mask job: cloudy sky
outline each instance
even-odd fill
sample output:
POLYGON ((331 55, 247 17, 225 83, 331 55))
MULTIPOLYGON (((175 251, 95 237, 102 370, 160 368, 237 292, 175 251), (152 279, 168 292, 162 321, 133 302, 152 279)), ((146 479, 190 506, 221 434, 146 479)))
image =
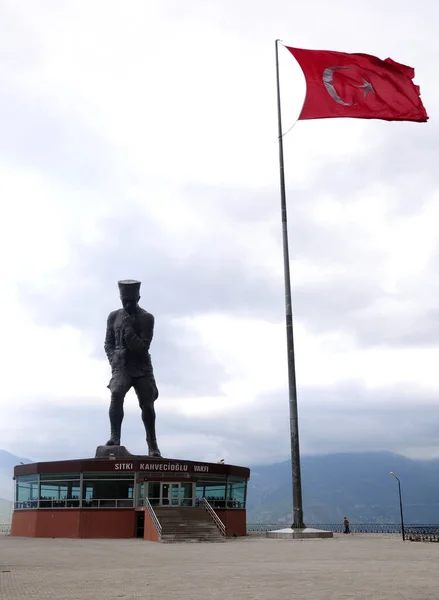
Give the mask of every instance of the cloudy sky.
MULTIPOLYGON (((413 66, 431 120, 426 124, 344 120, 300 121, 285 138, 285 151, 301 441, 303 454, 384 449, 415 457, 439 457, 439 245, 439 158, 436 108, 439 102, 437 25, 439 8, 430 0, 409 4, 394 0, 311 2, 228 0, 86 0, 0 0, 0 128, 1 262, 2 366, 0 448, 34 459, 93 456, 96 447, 108 438, 109 368, 102 349, 107 314, 119 306, 117 279, 134 278, 142 280, 142 305, 157 317, 152 357, 161 394, 156 406, 159 443, 164 456, 257 464, 287 459, 289 450, 288 407, 277 149, 274 40, 279 37, 291 46, 369 53, 413 66)), ((285 131, 298 116, 304 92, 303 77, 290 53, 281 49, 281 69, 285 131)), ((145 452, 144 434, 134 393, 127 395, 123 442, 131 452, 145 452)))

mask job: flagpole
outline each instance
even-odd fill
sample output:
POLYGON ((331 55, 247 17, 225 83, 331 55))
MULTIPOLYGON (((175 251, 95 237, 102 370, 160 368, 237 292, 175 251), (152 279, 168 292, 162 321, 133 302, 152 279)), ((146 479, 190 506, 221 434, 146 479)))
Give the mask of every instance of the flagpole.
POLYGON ((293 509, 293 519, 292 528, 304 529, 303 513, 300 455, 298 419, 297 393, 295 363, 292 305, 288 238, 287 215, 283 147, 280 89, 278 48, 280 40, 275 40, 276 58, 277 100, 280 185, 282 228, 285 297, 285 306, 287 350, 289 400, 291 457, 292 473, 293 509))

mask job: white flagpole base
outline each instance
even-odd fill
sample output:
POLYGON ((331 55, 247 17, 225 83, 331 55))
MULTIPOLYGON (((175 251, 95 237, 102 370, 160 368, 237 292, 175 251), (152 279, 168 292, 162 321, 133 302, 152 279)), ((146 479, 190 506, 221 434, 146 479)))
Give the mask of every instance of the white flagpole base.
POLYGON ((295 539, 299 540, 314 539, 333 538, 333 532, 325 530, 321 530, 307 527, 303 529, 297 529, 287 528, 276 530, 266 532, 266 538, 275 539, 295 539))

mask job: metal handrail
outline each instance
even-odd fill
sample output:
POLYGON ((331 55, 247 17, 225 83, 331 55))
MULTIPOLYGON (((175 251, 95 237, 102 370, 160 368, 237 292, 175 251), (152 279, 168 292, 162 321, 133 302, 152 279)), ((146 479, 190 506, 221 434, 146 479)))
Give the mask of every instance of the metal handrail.
POLYGON ((225 526, 205 497, 203 497, 202 500, 203 505, 211 517, 223 536, 226 536, 226 530, 225 526))
MULTIPOLYGON (((354 523, 350 522, 350 529, 351 533, 373 534, 401 534, 401 524, 393 523, 354 523)), ((268 531, 289 527, 288 523, 273 522, 269 523, 247 522, 247 534, 258 533, 264 533, 268 531)), ((429 534, 439 534, 439 525, 405 525, 406 532, 429 534)), ((344 527, 342 523, 331 524, 311 523, 307 522, 308 527, 332 531, 334 533, 343 533, 344 527)))
POLYGON ((153 523, 160 537, 161 537, 162 533, 162 527, 152 506, 148 498, 144 498, 144 507, 147 509, 153 523))
POLYGON ((84 499, 82 501, 82 508, 130 508, 134 507, 134 498, 118 499, 104 499, 92 499, 88 501, 84 499))
POLYGON ((89 500, 76 498, 66 499, 51 499, 43 498, 39 500, 34 500, 15 502, 14 507, 18 510, 33 509, 37 508, 42 509, 51 508, 49 509, 70 508, 129 508, 134 506, 134 498, 118 499, 98 499, 94 498, 89 500))

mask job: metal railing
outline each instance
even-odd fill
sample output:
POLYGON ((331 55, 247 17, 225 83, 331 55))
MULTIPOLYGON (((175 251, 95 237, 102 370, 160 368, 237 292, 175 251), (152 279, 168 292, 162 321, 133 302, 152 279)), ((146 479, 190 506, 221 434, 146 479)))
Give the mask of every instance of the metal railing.
POLYGON ((38 508, 38 499, 32 499, 30 500, 22 501, 14 503, 14 508, 17 509, 27 509, 38 508))
MULTIPOLYGON (((158 497, 154 498, 149 496, 148 500, 152 507, 157 507, 161 508, 168 507, 190 507, 194 506, 194 500, 191 498, 186 498, 179 500, 175 503, 172 503, 170 499, 165 498, 165 499, 158 497)), ((144 497, 138 498, 136 506, 139 507, 144 507, 144 497)))
POLYGON ((207 511, 211 517, 218 528, 220 532, 223 536, 226 536, 226 529, 224 524, 206 499, 207 498, 203 498, 202 501, 203 506, 207 511))
MULTIPOLYGON (((418 541, 439 542, 439 525, 409 525, 405 527, 406 539, 412 541, 418 541)), ((350 524, 351 533, 366 533, 375 534, 379 533, 398 534, 402 533, 400 525, 394 524, 350 524)), ((280 529, 288 526, 287 524, 271 523, 247 523, 247 534, 264 533, 269 530, 280 529)), ((203 501, 203 505, 210 514, 223 535, 225 535, 225 526, 207 501, 203 501)), ((309 526, 319 529, 329 530, 335 533, 342 533, 344 528, 339 524, 312 524, 309 526)), ((161 525, 150 503, 147 499, 144 504, 149 513, 158 533, 161 537, 161 525)), ((11 523, 0 523, 0 533, 9 534, 11 530, 11 523)))
POLYGON ((134 505, 134 499, 93 499, 89 500, 83 499, 82 503, 80 499, 40 499, 21 502, 16 502, 14 506, 16 510, 35 509, 37 508, 42 509, 77 508, 132 508, 134 505))
POLYGON ((422 525, 420 526, 405 526, 405 539, 411 541, 418 541, 439 542, 439 525, 422 525))
POLYGON ((134 499, 94 499, 89 501, 82 500, 82 508, 134 508, 134 499))
POLYGON ((160 538, 162 534, 162 527, 152 506, 147 497, 144 500, 144 506, 147 510, 155 527, 160 538))
MULTIPOLYGON (((398 524, 356 524, 350 523, 350 533, 381 533, 383 534, 388 533, 401 533, 401 526, 398 524)), ((264 533, 268 531, 291 527, 291 523, 281 523, 247 523, 247 533, 264 533)), ((344 533, 344 527, 342 523, 330 524, 322 524, 308 523, 307 521, 306 525, 313 528, 340 533, 344 533)))
MULTIPOLYGON (((383 523, 363 524, 350 523, 350 533, 390 534, 401 534, 401 525, 392 523, 384 524, 383 523)), ((271 530, 286 528, 290 526, 290 523, 247 523, 247 531, 249 534, 254 533, 264 533, 271 530)), ((410 525, 405 527, 405 531, 415 533, 419 535, 439 535, 439 525, 410 525)), ((342 523, 332 524, 324 524, 306 523, 308 527, 319 529, 332 531, 334 533, 343 533, 344 527, 342 523)))

